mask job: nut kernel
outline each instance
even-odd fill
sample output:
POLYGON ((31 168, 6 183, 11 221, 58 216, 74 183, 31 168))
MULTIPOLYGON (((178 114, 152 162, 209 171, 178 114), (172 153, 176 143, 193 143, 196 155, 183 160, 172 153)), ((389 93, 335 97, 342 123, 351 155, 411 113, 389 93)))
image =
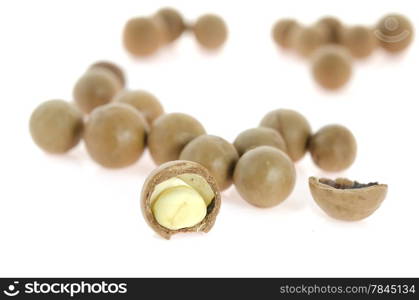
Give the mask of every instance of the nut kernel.
POLYGON ((141 195, 141 207, 143 215, 148 225, 158 234, 164 238, 169 239, 172 235, 183 232, 209 232, 213 226, 220 209, 221 201, 221 197, 220 192, 214 177, 200 164, 189 161, 182 161, 178 160, 165 163, 156 168, 148 177, 144 183, 141 195), (157 185, 161 183, 169 180, 174 177, 178 178, 182 177, 185 181, 195 182, 197 178, 202 178, 199 184, 189 184, 190 188, 198 192, 203 200, 204 206, 206 206, 206 213, 204 218, 199 222, 193 226, 181 228, 173 230, 162 226, 155 217, 153 210, 154 205, 151 201, 151 196, 157 185), (212 196, 209 201, 204 199, 206 195, 212 196), (200 189, 201 184, 205 184, 207 188, 200 189), (205 204, 206 201, 210 203, 207 207, 205 204), (208 193, 209 188, 213 193, 208 193))
POLYGON ((176 230, 194 226, 203 220, 206 215, 207 208, 203 199, 199 193, 192 188, 187 186, 178 186, 167 189, 159 195, 153 204, 152 210, 155 218, 160 225, 171 230, 176 230))

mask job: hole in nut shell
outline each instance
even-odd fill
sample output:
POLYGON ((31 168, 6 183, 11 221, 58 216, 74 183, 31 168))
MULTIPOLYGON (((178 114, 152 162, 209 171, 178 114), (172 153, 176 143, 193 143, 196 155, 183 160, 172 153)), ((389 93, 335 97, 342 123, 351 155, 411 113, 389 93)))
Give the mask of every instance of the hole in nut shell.
POLYGON ((369 187, 374 186, 380 184, 377 182, 372 182, 364 184, 356 181, 352 181, 344 178, 339 178, 335 180, 327 179, 328 178, 326 178, 319 179, 319 183, 325 184, 332 187, 336 189, 343 189, 341 190, 348 189, 357 189, 369 187))

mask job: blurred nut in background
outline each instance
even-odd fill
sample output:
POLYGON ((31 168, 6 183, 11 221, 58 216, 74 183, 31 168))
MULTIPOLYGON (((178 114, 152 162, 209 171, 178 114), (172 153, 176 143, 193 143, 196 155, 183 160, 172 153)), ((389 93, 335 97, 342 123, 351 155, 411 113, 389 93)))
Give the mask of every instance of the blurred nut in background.
POLYGON ((414 32, 413 27, 411 23, 405 16, 398 14, 390 14, 383 17, 378 23, 374 32, 382 48, 390 52, 399 52, 407 48, 411 43, 413 39, 414 32))
POLYGON ((340 20, 335 17, 329 16, 328 16, 321 18, 316 24, 317 26, 322 27, 326 32, 326 41, 327 43, 340 44, 342 41, 342 34, 344 27, 341 22, 340 20))
POLYGON ((164 24, 164 31, 166 39, 169 43, 174 41, 180 37, 185 30, 186 27, 182 15, 178 11, 172 8, 161 8, 155 15, 155 17, 160 19, 164 24))
POLYGON ((222 18, 218 16, 212 14, 208 14, 200 17, 196 22, 193 27, 193 31, 196 39, 204 48, 211 49, 216 49, 222 46, 226 40, 228 34, 226 25, 222 18))
POLYGON ((377 45, 377 41, 376 37, 370 27, 364 26, 354 26, 345 29, 343 35, 343 45, 349 50, 353 57, 358 58, 364 58, 370 56, 376 47, 377 45))
POLYGON ((314 53, 312 60, 312 73, 316 82, 326 89, 335 90, 344 86, 350 79, 352 72, 352 59, 347 49, 341 46, 328 45, 320 48, 314 53))
POLYGON ((163 30, 161 24, 152 18, 140 17, 136 17, 131 19, 126 23, 123 34, 123 40, 126 50, 130 53, 135 56, 148 56, 153 54, 157 51, 164 41, 163 30))
POLYGON ((274 24, 272 31, 272 36, 277 45, 283 48, 287 49, 292 47, 292 43, 294 36, 295 33, 300 26, 295 19, 281 19, 274 24))
POLYGON ((119 81, 122 88, 125 87, 126 81, 125 75, 124 72, 121 67, 120 67, 114 63, 107 61, 98 61, 90 66, 89 69, 94 69, 96 68, 103 69, 107 70, 111 72, 116 76, 119 81))
POLYGON ((304 57, 308 57, 312 55, 314 51, 326 43, 327 34, 323 27, 315 26, 311 26, 309 27, 302 27, 297 30, 294 36, 293 41, 293 45, 298 54, 304 57))

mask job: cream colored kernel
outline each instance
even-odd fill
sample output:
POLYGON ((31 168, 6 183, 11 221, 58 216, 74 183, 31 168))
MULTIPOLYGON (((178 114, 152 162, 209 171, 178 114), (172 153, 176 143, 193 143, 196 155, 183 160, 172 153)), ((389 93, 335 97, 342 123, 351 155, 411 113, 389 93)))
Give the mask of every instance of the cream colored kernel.
POLYGON ((165 189, 156 199, 152 208, 153 214, 157 222, 162 226, 171 230, 176 230, 195 226, 203 220, 207 213, 207 207, 204 200, 199 193, 189 186, 180 185, 178 186, 165 189))

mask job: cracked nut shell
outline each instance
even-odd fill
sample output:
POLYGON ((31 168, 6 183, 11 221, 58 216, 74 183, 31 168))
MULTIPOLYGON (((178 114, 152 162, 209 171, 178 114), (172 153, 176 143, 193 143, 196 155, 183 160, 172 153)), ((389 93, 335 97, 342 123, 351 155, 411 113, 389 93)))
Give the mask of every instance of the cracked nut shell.
POLYGON ((335 172, 341 171, 350 167, 355 159, 357 151, 357 146, 355 138, 349 129, 340 125, 328 125, 323 127, 310 138, 309 149, 313 162, 320 168, 326 171, 335 172))
POLYGON ((193 31, 196 39, 202 47, 209 49, 215 49, 221 47, 225 42, 227 38, 228 33, 226 25, 222 18, 218 16, 212 14, 208 14, 200 17, 196 22, 193 27, 193 31))
POLYGON ((169 113, 161 116, 154 121, 151 127, 148 139, 148 145, 150 153, 155 163, 158 165, 169 161, 178 160, 181 152, 186 145, 195 138, 206 133, 204 128, 201 123, 191 116, 181 113, 169 113))
POLYGON ((62 100, 50 100, 41 104, 35 109, 30 118, 30 132, 34 142, 43 150, 50 153, 65 153, 77 145, 81 139, 83 128, 83 114, 75 107, 72 104, 62 100))
POLYGON ((154 121, 157 118, 164 113, 164 109, 159 101, 155 96, 148 92, 142 90, 138 90, 128 91, 124 90, 126 91, 122 91, 115 96, 114 101, 124 103, 132 106, 138 110, 146 119, 150 126, 154 121))
POLYGON ((182 160, 192 161, 200 164, 205 167, 216 180, 220 190, 225 190, 231 186, 234 169, 239 157, 237 151, 233 145, 220 137, 209 135, 201 135, 190 142, 184 147, 180 155, 179 159, 182 160))
POLYGON ((313 54, 312 61, 312 70, 313 77, 317 83, 326 89, 335 90, 341 88, 348 82, 351 77, 352 71, 352 60, 348 50, 341 46, 329 45, 320 48, 313 54))
POLYGON ((141 207, 143 215, 148 225, 158 234, 166 239, 170 239, 171 236, 178 233, 187 232, 209 232, 213 226, 220 209, 221 201, 221 196, 215 179, 209 172, 209 171, 199 164, 194 162, 177 160, 165 163, 154 170, 145 181, 142 189, 141 198, 141 207), (184 228, 176 230, 171 230, 160 225, 154 217, 152 209, 151 197, 155 187, 160 183, 164 181, 183 174, 195 174, 200 176, 205 179, 208 184, 211 188, 214 194, 214 198, 207 208, 207 213, 204 219, 199 223, 192 227, 184 228))
POLYGON ((373 183, 363 184, 343 178, 332 180, 324 178, 319 179, 314 177, 309 177, 309 185, 312 196, 315 201, 325 213, 334 218, 347 221, 355 221, 363 219, 369 216, 376 211, 386 197, 388 187, 384 184, 373 183))
POLYGON ((94 68, 87 71, 76 83, 73 90, 73 96, 77 105, 83 112, 87 114, 97 107, 109 103, 121 88, 121 86, 116 76, 110 71, 106 69, 94 68))
POLYGON ((234 145, 238 152, 239 156, 242 156, 246 152, 260 146, 271 146, 279 149, 286 153, 286 144, 279 132, 271 128, 265 127, 260 127, 256 128, 252 128, 244 131, 240 133, 234 141, 234 145))
POLYGON ((144 151, 147 132, 147 124, 144 118, 133 108, 125 104, 113 103, 98 108, 94 110, 87 121, 84 135, 84 139, 87 150, 93 160, 105 167, 110 168, 121 168, 132 164, 137 161, 144 151))
POLYGON ((402 15, 398 14, 388 14, 381 19, 376 26, 375 32, 374 32, 382 48, 389 52, 395 53, 402 51, 408 47, 411 43, 413 39, 414 33, 414 28, 409 19, 402 15))
POLYGON ((269 146, 262 146, 246 152, 239 160, 234 171, 234 183, 239 194, 249 203, 255 206, 264 208, 276 206, 285 200, 291 193, 294 188, 296 179, 296 173, 294 165, 286 154, 280 150, 269 146))
POLYGON ((280 133, 285 142, 288 156, 295 162, 299 160, 303 157, 307 150, 307 143, 311 134, 311 127, 305 117, 296 111, 287 109, 277 109, 266 114, 260 123, 260 127, 266 127, 271 128, 280 133))

